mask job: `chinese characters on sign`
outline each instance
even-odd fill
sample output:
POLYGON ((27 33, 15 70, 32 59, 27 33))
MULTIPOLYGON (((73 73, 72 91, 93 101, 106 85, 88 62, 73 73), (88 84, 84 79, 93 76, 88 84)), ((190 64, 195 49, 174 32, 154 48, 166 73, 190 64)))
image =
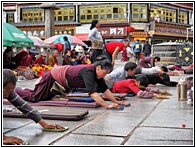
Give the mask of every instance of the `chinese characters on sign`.
MULTIPOLYGON (((23 30, 24 33, 29 36, 35 36, 42 37, 42 39, 45 35, 45 30, 41 30, 37 29, 38 30, 23 30)), ((55 35, 61 34, 65 34, 74 35, 74 29, 67 30, 57 29, 55 31, 55 35)))
POLYGON ((127 32, 126 27, 101 27, 103 28, 99 28, 99 31, 103 37, 107 37, 105 36, 109 37, 113 36, 112 37, 114 36, 119 37, 127 36, 127 32))

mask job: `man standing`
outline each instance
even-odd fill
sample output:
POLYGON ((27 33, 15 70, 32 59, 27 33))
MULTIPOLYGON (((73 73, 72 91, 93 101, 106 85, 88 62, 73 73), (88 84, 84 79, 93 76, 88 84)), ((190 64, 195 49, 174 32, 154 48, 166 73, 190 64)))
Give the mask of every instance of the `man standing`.
POLYGON ((144 45, 143 50, 143 51, 145 55, 145 57, 146 57, 150 56, 151 52, 151 46, 148 41, 147 39, 144 45))
POLYGON ((137 63, 139 61, 140 57, 140 53, 142 49, 142 46, 138 39, 137 39, 135 43, 134 44, 133 48, 135 56, 135 62, 137 63))

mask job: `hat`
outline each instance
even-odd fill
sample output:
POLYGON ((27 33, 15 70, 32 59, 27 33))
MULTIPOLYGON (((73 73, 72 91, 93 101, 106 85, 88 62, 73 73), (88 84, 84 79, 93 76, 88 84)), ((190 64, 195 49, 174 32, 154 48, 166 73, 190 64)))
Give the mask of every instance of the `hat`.
POLYGON ((38 51, 35 49, 30 49, 29 53, 30 51, 30 53, 34 53, 38 54, 38 51))
POLYGON ((41 56, 47 56, 45 52, 43 52, 42 51, 41 56))

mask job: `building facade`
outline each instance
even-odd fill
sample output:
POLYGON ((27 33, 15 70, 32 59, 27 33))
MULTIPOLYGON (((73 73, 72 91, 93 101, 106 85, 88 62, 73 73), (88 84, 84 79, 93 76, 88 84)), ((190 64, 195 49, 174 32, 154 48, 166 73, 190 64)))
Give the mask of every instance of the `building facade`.
MULTIPOLYGON (((57 3, 55 4, 61 8, 58 10, 54 10, 55 30, 55 34, 68 34, 81 37, 84 42, 88 40, 87 36, 88 36, 90 24, 94 19, 98 19, 100 23, 100 31, 102 35, 105 40, 115 40, 128 39, 133 42, 138 39, 143 42, 148 39, 153 43, 158 43, 166 41, 186 40, 188 33, 188 39, 191 40, 193 39, 193 33, 190 28, 193 26, 193 7, 194 3, 117 3, 99 3, 57 3), (82 26, 83 27, 83 31, 80 30, 82 26), (75 31, 78 30, 79 34, 75 31)), ((13 24, 17 27, 27 33, 25 34, 38 36, 44 40, 45 35, 44 30, 45 25, 44 22, 44 10, 39 7, 42 3, 3 3, 4 21, 13 24)))

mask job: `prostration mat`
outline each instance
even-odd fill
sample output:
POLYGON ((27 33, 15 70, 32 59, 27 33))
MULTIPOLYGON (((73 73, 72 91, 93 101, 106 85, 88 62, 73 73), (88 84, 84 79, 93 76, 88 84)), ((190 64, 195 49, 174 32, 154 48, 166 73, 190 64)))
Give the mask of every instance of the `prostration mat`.
MULTIPOLYGON (((80 102, 74 101, 70 99, 62 98, 54 98, 51 100, 45 101, 41 101, 33 103, 34 102, 27 102, 32 106, 57 106, 72 107, 80 107, 91 108, 95 108, 101 105, 97 104, 99 103, 93 102, 80 102)), ((3 104, 11 104, 7 99, 3 99, 3 104)))
MULTIPOLYGON (((42 109, 37 110, 41 116, 45 119, 63 120, 69 120, 67 121, 74 120, 80 120, 85 117, 89 113, 88 110, 84 110, 74 109, 74 110, 70 108, 64 108, 63 110, 51 109, 52 108, 48 109, 46 106, 44 110, 43 109, 41 110, 42 109)), ((22 118, 28 118, 28 117, 17 109, 16 108, 13 108, 9 109, 4 109, 3 112, 3 117, 7 117, 22 118)))

